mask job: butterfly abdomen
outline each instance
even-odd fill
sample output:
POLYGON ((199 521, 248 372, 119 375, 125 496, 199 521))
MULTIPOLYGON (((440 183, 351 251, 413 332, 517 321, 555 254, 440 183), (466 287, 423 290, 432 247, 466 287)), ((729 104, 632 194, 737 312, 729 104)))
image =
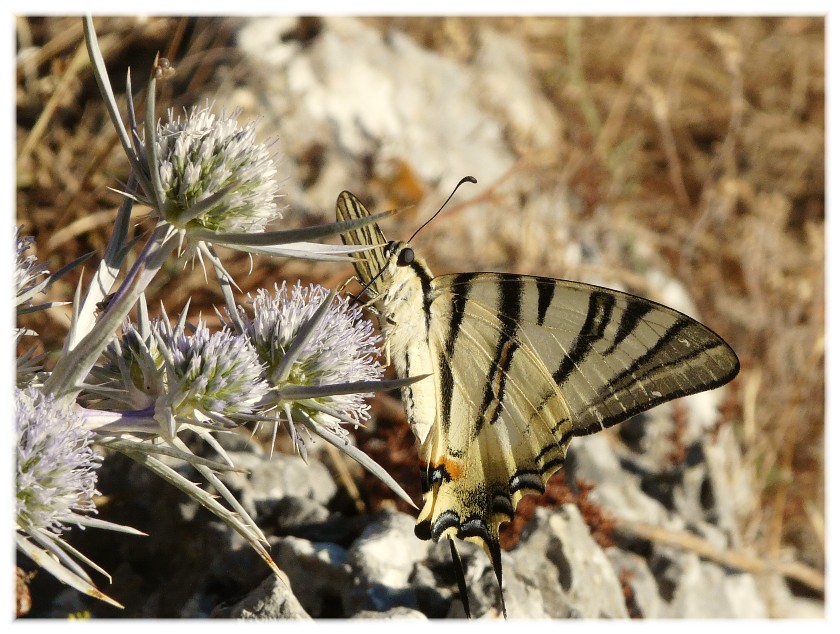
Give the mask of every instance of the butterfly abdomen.
POLYGON ((433 301, 434 291, 431 272, 422 260, 416 258, 404 265, 398 265, 398 251, 406 247, 401 243, 391 243, 385 251, 393 255, 383 275, 383 282, 387 290, 377 299, 376 306, 380 315, 380 324, 398 377, 403 378, 430 375, 422 380, 402 388, 401 392, 408 420, 419 444, 423 444, 436 419, 436 367, 429 343, 430 330, 428 305, 433 301))

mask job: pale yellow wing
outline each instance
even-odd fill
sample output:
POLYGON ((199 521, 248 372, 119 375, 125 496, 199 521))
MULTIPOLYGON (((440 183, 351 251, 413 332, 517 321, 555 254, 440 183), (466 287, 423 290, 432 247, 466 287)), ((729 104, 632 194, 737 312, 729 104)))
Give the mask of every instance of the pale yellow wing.
POLYGON ((444 276, 433 279, 436 296, 431 305, 429 345, 440 370, 435 377, 438 407, 436 423, 420 449, 425 504, 418 519, 418 534, 436 539, 447 534, 483 543, 499 571, 498 533, 500 522, 511 520, 519 499, 527 492, 542 492, 548 477, 561 466, 571 437, 598 431, 665 401, 722 385, 738 374, 738 358, 721 338, 698 322, 670 308, 625 293, 574 282, 527 276, 487 273, 444 276))

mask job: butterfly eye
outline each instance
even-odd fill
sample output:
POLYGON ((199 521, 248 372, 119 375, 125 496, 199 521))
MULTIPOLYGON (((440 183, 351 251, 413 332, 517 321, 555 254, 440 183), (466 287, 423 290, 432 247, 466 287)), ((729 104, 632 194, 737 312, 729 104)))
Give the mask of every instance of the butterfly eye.
POLYGON ((397 266, 405 266, 410 264, 415 260, 415 255, 413 249, 409 247, 405 247, 400 253, 397 260, 397 266))

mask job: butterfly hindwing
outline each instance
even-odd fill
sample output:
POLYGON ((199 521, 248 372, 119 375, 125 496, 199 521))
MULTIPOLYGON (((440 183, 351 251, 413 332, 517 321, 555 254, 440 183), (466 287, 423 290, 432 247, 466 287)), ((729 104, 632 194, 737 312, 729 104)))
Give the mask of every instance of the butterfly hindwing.
POLYGON ((499 523, 511 520, 520 497, 528 492, 541 492, 548 477, 561 465, 572 433, 569 410, 537 353, 524 336, 521 320, 527 311, 525 287, 518 288, 515 295, 501 294, 495 283, 505 276, 464 274, 433 279, 436 297, 432 303, 429 346, 438 366, 436 423, 419 449, 425 504, 418 519, 421 531, 436 539, 443 535, 453 535, 482 543, 491 555, 498 547, 499 523), (479 285, 470 284, 471 293, 454 293, 449 285, 450 280, 466 282, 468 277, 479 285))

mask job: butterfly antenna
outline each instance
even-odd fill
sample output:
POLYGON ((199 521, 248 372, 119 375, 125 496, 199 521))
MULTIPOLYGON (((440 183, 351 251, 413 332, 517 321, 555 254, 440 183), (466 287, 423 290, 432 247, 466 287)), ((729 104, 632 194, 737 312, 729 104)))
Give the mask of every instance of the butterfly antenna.
POLYGON ((466 176, 460 180, 444 203, 441 206, 437 212, 418 228, 407 242, 411 243, 415 236, 440 213, 461 185, 467 182, 477 183, 477 180, 471 176, 466 176))
POLYGON ((471 619, 470 607, 465 578, 463 564, 454 541, 450 536, 449 540, 452 559, 460 595, 467 619, 471 619))

